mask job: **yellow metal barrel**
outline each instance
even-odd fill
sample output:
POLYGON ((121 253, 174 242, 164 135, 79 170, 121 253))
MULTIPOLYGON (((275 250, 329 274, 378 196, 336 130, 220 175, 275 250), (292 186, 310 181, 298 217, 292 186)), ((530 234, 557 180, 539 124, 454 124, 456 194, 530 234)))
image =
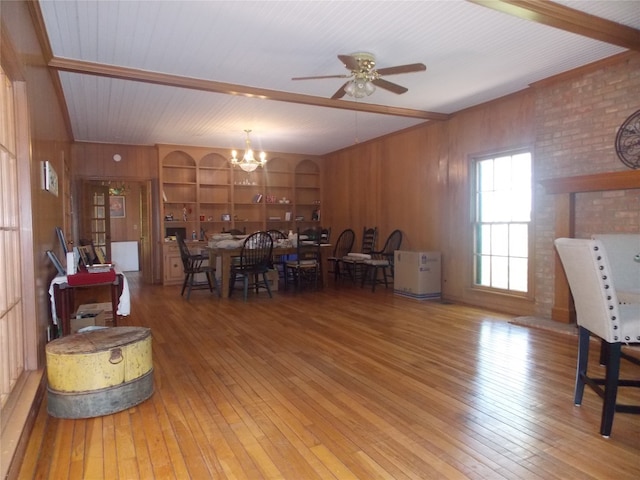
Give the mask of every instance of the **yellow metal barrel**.
POLYGON ((67 336, 49 343, 46 348, 48 388, 48 410, 51 415, 64 418, 88 418, 112 413, 129 408, 149 398, 153 392, 152 338, 150 329, 142 327, 113 327, 67 336))

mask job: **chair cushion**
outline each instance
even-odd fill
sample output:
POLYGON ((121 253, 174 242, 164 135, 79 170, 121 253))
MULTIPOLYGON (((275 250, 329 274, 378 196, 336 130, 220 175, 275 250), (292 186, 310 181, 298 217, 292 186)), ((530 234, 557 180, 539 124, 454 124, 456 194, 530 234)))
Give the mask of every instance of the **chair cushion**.
POLYGON ((292 267, 297 267, 299 266, 304 268, 304 267, 308 268, 309 267, 314 267, 318 264, 316 260, 301 260, 300 262, 296 261, 292 261, 286 262, 286 265, 292 267))
POLYGON ((388 260, 380 259, 365 259, 364 262, 366 265, 377 266, 386 267, 384 266, 389 266, 390 264, 388 260))
POLYGON ((354 263, 360 263, 364 261, 364 260, 371 259, 371 255, 367 254, 357 253, 349 253, 349 254, 343 257, 342 260, 343 262, 354 263))
POLYGON ((364 259, 371 259, 371 255, 369 254, 360 253, 356 252, 349 252, 347 255, 347 257, 352 257, 364 259))

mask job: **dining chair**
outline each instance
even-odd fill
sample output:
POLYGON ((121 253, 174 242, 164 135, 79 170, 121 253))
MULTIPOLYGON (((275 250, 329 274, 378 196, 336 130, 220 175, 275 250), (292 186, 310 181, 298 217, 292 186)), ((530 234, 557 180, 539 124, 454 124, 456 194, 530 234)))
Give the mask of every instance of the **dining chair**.
POLYGON ((395 251, 400 249, 403 237, 402 231, 396 229, 388 236, 383 247, 380 251, 375 251, 371 252, 371 258, 363 261, 362 281, 361 285, 363 288, 365 283, 368 279, 372 285, 372 292, 374 292, 377 283, 384 283, 386 289, 388 286, 388 278, 394 279, 394 261, 395 251), (378 280, 378 270, 382 271, 383 276, 382 280, 378 280), (368 278, 371 271, 371 279, 368 278))
POLYGON ((378 232, 377 227, 364 227, 363 231, 361 247, 359 252, 349 252, 340 260, 341 266, 341 277, 345 277, 348 276, 354 283, 361 278, 364 259, 371 259, 371 255, 375 248, 378 232))
POLYGON ((176 237, 180 252, 184 274, 184 279, 181 292, 182 297, 187 289, 187 294, 186 299, 189 300, 192 290, 208 288, 211 292, 215 289, 220 297, 220 291, 215 274, 215 267, 207 264, 209 256, 201 253, 197 254, 191 253, 184 239, 181 235, 177 235, 176 237), (197 280, 196 275, 204 275, 205 280, 197 280))
POLYGON ((290 280, 294 282, 296 290, 300 290, 306 285, 313 285, 316 290, 318 287, 318 283, 321 273, 321 240, 320 229, 315 229, 311 234, 309 240, 301 240, 301 235, 298 233, 295 258, 285 262, 285 288, 287 288, 290 280))
POLYGON ((640 367, 640 358, 623 350, 623 346, 640 342, 640 304, 619 304, 607 253, 601 241, 592 239, 557 238, 555 245, 565 272, 574 301, 579 335, 577 366, 574 396, 575 406, 581 406, 585 384, 594 390, 603 400, 600 428, 600 434, 605 437, 610 437, 615 412, 640 414, 640 405, 627 405, 617 403, 618 387, 640 387, 640 380, 620 378, 621 359, 640 367), (591 335, 597 337, 601 344, 601 361, 605 369, 604 377, 592 376, 588 369, 588 360, 591 335))
POLYGON ((340 233, 334 247, 332 256, 328 257, 327 261, 329 262, 330 268, 328 272, 334 274, 334 280, 337 281, 340 275, 340 263, 343 257, 347 255, 352 250, 355 239, 355 233, 353 229, 347 228, 340 233))
POLYGON ((616 292, 620 303, 640 303, 640 233, 633 234, 629 233, 619 233, 615 234, 595 234, 590 237, 601 241, 607 251, 609 261, 612 271, 612 278, 616 286, 616 292))
POLYGON ((248 297, 248 291, 250 286, 255 289, 256 295, 261 287, 266 289, 271 299, 272 294, 267 275, 272 261, 273 239, 269 233, 265 231, 259 231, 250 235, 245 239, 237 262, 231 265, 231 277, 230 282, 229 297, 231 297, 237 280, 242 280, 243 284, 243 299, 246 301, 248 297))

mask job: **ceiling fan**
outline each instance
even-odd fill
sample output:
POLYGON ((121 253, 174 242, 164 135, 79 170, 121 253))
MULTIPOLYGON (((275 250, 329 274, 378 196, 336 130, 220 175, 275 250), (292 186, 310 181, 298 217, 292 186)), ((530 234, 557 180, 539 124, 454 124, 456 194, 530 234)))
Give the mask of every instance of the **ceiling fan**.
POLYGON ((357 98, 361 98, 372 94, 375 90, 376 86, 397 94, 402 94, 409 90, 404 87, 380 78, 383 76, 422 71, 426 70, 426 66, 421 63, 417 63, 384 68, 375 70, 375 57, 372 53, 358 52, 350 55, 338 55, 338 57, 350 72, 349 74, 302 77, 295 77, 291 80, 301 80, 335 78, 349 78, 349 80, 342 85, 331 98, 334 99, 340 99, 346 94, 357 98))

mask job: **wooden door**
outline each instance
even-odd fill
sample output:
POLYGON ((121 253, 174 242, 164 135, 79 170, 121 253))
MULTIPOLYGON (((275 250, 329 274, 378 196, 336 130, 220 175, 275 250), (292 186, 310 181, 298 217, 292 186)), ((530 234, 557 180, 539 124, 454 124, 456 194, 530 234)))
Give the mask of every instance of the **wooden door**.
POLYGON ((109 187, 90 182, 83 182, 83 196, 81 218, 80 239, 85 239, 92 240, 96 248, 100 247, 104 250, 107 259, 111 259, 110 209, 109 206, 109 187))

